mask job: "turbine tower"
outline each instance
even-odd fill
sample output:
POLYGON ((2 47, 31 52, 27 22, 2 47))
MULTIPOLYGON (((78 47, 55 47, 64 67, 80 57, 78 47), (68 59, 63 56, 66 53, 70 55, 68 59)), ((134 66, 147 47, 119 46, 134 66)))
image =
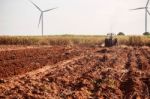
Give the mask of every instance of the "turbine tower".
POLYGON ((145 7, 143 7, 132 9, 130 10, 140 10, 144 9, 145 11, 145 32, 147 32, 147 15, 149 14, 150 16, 150 13, 148 9, 148 5, 150 0, 148 0, 145 7))
POLYGON ((29 2, 30 2, 41 12, 38 25, 38 28, 41 22, 41 29, 42 35, 43 37, 44 29, 44 20, 43 16, 44 12, 46 12, 56 9, 57 7, 45 10, 41 10, 36 4, 29 0, 29 2))

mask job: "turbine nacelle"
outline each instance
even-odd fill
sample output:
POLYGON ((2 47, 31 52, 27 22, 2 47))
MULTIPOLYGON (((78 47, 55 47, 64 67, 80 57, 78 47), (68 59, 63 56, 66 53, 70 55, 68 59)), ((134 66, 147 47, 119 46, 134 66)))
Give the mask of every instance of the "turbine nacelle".
POLYGON ((133 9, 129 9, 132 10, 140 10, 145 9, 149 14, 150 16, 150 13, 148 9, 149 9, 148 5, 150 0, 148 0, 145 7, 141 7, 133 9))
POLYGON ((52 11, 53 10, 58 8, 56 7, 54 8, 52 8, 47 10, 41 11, 40 17, 39 20, 38 27, 39 27, 41 20, 42 22, 43 17, 43 13, 46 12, 52 11))
POLYGON ((144 8, 145 12, 145 32, 147 32, 147 14, 149 14, 150 16, 150 11, 147 9, 149 9, 148 5, 150 0, 148 0, 145 7, 141 7, 133 9, 129 9, 132 10, 143 10, 144 8))
POLYGON ((148 14, 150 15, 150 11, 149 10, 148 11, 149 7, 139 7, 141 8, 129 9, 132 10, 141 10, 145 9, 148 14))
POLYGON ((41 28, 42 32, 42 37, 43 35, 43 16, 44 12, 48 12, 52 10, 57 9, 57 7, 45 10, 41 10, 37 5, 30 0, 28 1, 31 3, 41 12, 38 25, 38 28, 41 22, 42 24, 42 30, 41 28))

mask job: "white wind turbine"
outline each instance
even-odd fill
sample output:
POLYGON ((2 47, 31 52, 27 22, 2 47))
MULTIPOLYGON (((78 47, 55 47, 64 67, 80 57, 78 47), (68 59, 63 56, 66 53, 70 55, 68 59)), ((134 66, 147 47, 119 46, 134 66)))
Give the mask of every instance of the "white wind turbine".
POLYGON ((40 16, 38 26, 38 28, 41 22, 41 29, 42 35, 43 37, 44 29, 44 20, 43 16, 44 12, 46 12, 56 9, 57 7, 45 10, 41 10, 36 4, 29 0, 41 13, 40 16))
POLYGON ((150 16, 150 13, 148 9, 148 5, 150 0, 148 0, 145 7, 143 7, 132 9, 130 10, 139 10, 144 9, 145 11, 145 32, 147 32, 147 15, 149 14, 150 16))

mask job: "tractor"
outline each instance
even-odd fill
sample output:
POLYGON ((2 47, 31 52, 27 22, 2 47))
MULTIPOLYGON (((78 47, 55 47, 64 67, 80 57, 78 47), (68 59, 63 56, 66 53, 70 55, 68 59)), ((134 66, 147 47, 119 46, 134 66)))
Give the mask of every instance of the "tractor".
POLYGON ((105 38, 105 47, 110 47, 115 46, 119 43, 118 42, 117 38, 114 38, 114 34, 112 33, 108 33, 107 36, 107 38, 105 38))

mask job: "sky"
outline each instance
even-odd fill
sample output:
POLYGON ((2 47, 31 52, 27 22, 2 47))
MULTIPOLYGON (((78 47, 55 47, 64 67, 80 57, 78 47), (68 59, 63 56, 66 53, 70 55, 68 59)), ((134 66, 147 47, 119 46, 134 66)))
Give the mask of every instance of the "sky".
MULTIPOLYGON (((146 4, 147 0, 32 0, 32 3, 33 2, 37 5, 43 10, 49 9, 50 8, 57 7, 59 8, 52 11, 44 13, 44 35, 61 35, 65 34, 84 35, 106 35, 106 34, 111 32, 115 33, 122 32, 129 35, 141 35, 145 30, 144 31, 145 25, 144 27, 145 21, 145 11, 143 10, 132 11, 128 9, 130 9, 140 7, 144 7, 146 4)), ((38 10, 27 0, 0 0, 0 35, 22 35, 26 36, 31 35, 41 35, 41 27, 38 27, 38 22, 40 14, 39 10, 38 10)), ((148 16, 148 31, 150 31, 150 20, 150 16, 148 16)))

